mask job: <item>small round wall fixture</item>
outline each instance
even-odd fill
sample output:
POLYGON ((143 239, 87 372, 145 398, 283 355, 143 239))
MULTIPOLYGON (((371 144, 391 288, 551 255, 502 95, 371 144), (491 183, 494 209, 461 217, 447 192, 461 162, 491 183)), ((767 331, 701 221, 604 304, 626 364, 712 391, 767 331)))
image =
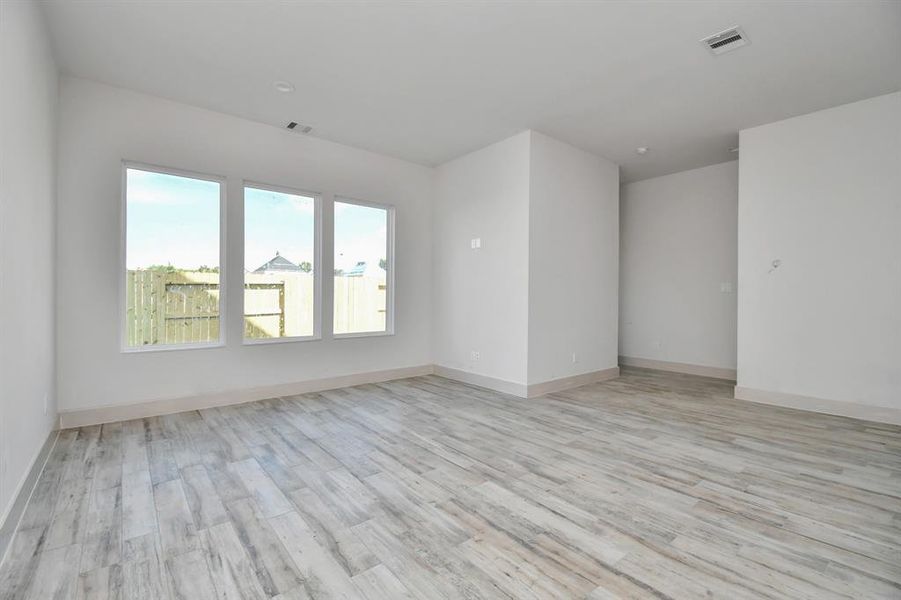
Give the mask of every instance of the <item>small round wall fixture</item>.
POLYGON ((643 146, 636 148, 636 153, 643 156, 644 155, 648 153, 649 148, 644 146, 643 146))
POLYGON ((276 91, 283 93, 290 93, 295 91, 295 86, 291 82, 283 80, 278 80, 273 83, 273 86, 276 91))

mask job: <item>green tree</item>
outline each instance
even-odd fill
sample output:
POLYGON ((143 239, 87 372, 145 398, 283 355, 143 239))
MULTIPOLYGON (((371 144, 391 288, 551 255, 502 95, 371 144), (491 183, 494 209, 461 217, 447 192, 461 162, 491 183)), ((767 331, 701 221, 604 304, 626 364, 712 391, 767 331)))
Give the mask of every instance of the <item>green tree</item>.
POLYGON ((387 271, 387 260, 383 258, 379 260, 379 267, 383 270, 387 271))
POLYGON ((312 265, 310 262, 304 261, 302 262, 301 262, 299 266, 301 271, 306 273, 310 273, 312 270, 312 265))
POLYGON ((164 265, 159 264, 155 264, 147 267, 145 270, 152 271, 167 273, 174 273, 180 271, 180 270, 170 264, 164 265))

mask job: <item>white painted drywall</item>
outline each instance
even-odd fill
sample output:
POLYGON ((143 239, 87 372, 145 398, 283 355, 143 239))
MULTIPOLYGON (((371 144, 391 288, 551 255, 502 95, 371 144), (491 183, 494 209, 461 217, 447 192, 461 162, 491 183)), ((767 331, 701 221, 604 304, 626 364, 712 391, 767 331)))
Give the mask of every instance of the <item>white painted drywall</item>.
POLYGON ((617 355, 619 240, 619 172, 614 163, 537 132, 531 132, 529 204, 529 298, 528 382, 532 384, 617 367, 617 355))
MULTIPOLYGON (((432 191, 432 169, 226 115, 84 80, 64 78, 61 87, 59 160, 58 311, 58 367, 61 411, 275 385, 363 372, 429 364, 431 341, 430 299, 431 286, 430 198, 432 191), (326 205, 334 194, 396 206, 396 334, 390 336, 330 340, 331 298, 323 293, 323 341, 242 346, 241 285, 228 286, 227 346, 223 348, 120 354, 119 282, 121 161, 126 159, 228 177, 227 279, 239 283, 243 277, 242 179, 323 193, 326 205)), ((331 222, 324 222, 323 248, 330 248, 331 222)), ((331 252, 324 250, 322 271, 332 272, 331 252)))
POLYGON ((738 161, 733 161, 623 185, 621 203, 620 356, 734 370, 736 362, 736 318, 738 161), (723 284, 730 286, 732 291, 722 292, 723 284))
POLYGON ((901 69, 901 11, 896 0, 696 1, 509 0, 493 1, 196 1, 48 0, 46 4, 66 72, 249 118, 280 124, 289 110, 336 141, 429 164, 438 164, 537 124, 550 135, 621 163, 626 179, 636 180, 729 160, 737 130, 891 91, 898 88, 901 69), (743 26, 753 42, 730 57, 713 59, 696 40, 735 25, 743 26), (299 85, 296 96, 272 99, 271 81, 283 77, 299 85), (655 150, 641 158, 633 151, 641 143, 655 150))
POLYGON ((618 238, 618 169, 616 164, 536 132, 526 131, 438 167, 433 215, 434 271, 434 364, 458 371, 454 376, 524 395, 528 385, 617 366, 618 238), (481 248, 472 249, 472 239, 480 239, 481 248))
POLYGON ((433 217, 433 266, 434 364, 523 385, 527 383, 528 305, 529 166, 530 132, 526 131, 438 167, 435 177, 436 184, 433 217), (473 250, 471 242, 475 238, 481 239, 481 248, 473 250), (472 360, 472 351, 479 352, 479 359, 472 360))
POLYGON ((738 343, 738 385, 744 388, 901 409, 901 93, 894 93, 742 131, 741 143, 738 227, 739 252, 738 343), (776 259, 782 263, 775 270, 772 264, 776 259))
POLYGON ((33 461, 52 430, 56 414, 54 363, 54 303, 55 173, 57 94, 58 76, 43 20, 35 2, 0 2, 0 525, 4 521, 13 500, 33 461))

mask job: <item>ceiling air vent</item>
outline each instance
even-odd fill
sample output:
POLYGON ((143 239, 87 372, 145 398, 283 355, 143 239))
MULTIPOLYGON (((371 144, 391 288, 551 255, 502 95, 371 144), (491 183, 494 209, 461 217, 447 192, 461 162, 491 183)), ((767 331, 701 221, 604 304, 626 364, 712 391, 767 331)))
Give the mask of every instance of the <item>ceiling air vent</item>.
POLYGON ((292 121, 286 125, 286 128, 290 130, 305 134, 307 134, 311 132, 313 128, 310 126, 304 125, 300 125, 296 122, 292 121))
POLYGON ((737 49, 750 43, 745 33, 738 27, 734 27, 702 39, 701 43, 705 44, 714 55, 722 54, 737 49))

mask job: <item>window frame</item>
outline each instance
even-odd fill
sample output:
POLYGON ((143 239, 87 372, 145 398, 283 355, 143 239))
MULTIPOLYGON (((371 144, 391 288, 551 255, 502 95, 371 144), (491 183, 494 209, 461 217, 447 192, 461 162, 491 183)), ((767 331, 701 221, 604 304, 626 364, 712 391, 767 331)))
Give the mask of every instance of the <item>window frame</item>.
POLYGON ((120 354, 133 354, 150 352, 194 350, 221 348, 226 346, 228 316, 227 303, 227 210, 227 177, 129 160, 121 160, 119 273, 118 277, 119 297, 119 308, 118 312, 119 324, 120 354), (128 346, 126 319, 127 315, 127 218, 128 202, 127 173, 129 169, 219 183, 219 336, 217 341, 211 342, 128 346))
POLYGON ((242 227, 242 252, 241 311, 241 332, 242 345, 251 346, 285 343, 317 341, 322 340, 322 217, 323 193, 285 186, 262 183, 254 180, 243 179, 241 187, 242 227), (274 338, 247 339, 244 334, 244 302, 245 282, 243 276, 247 271, 245 247, 246 239, 246 220, 244 216, 246 211, 246 203, 245 192, 248 187, 261 190, 312 198, 314 202, 314 242, 313 246, 314 256, 313 323, 314 327, 313 334, 309 336, 290 336, 274 338))
POLYGON ((336 194, 333 198, 332 207, 332 230, 331 235, 332 267, 334 271, 336 211, 334 207, 335 203, 349 204, 372 208, 382 209, 386 211, 386 259, 387 263, 386 276, 386 325, 383 331, 337 333, 334 332, 334 273, 331 277, 331 311, 332 317, 331 322, 332 338, 337 340, 344 339, 391 336, 395 335, 395 229, 396 207, 392 205, 362 200, 351 197, 336 194))

